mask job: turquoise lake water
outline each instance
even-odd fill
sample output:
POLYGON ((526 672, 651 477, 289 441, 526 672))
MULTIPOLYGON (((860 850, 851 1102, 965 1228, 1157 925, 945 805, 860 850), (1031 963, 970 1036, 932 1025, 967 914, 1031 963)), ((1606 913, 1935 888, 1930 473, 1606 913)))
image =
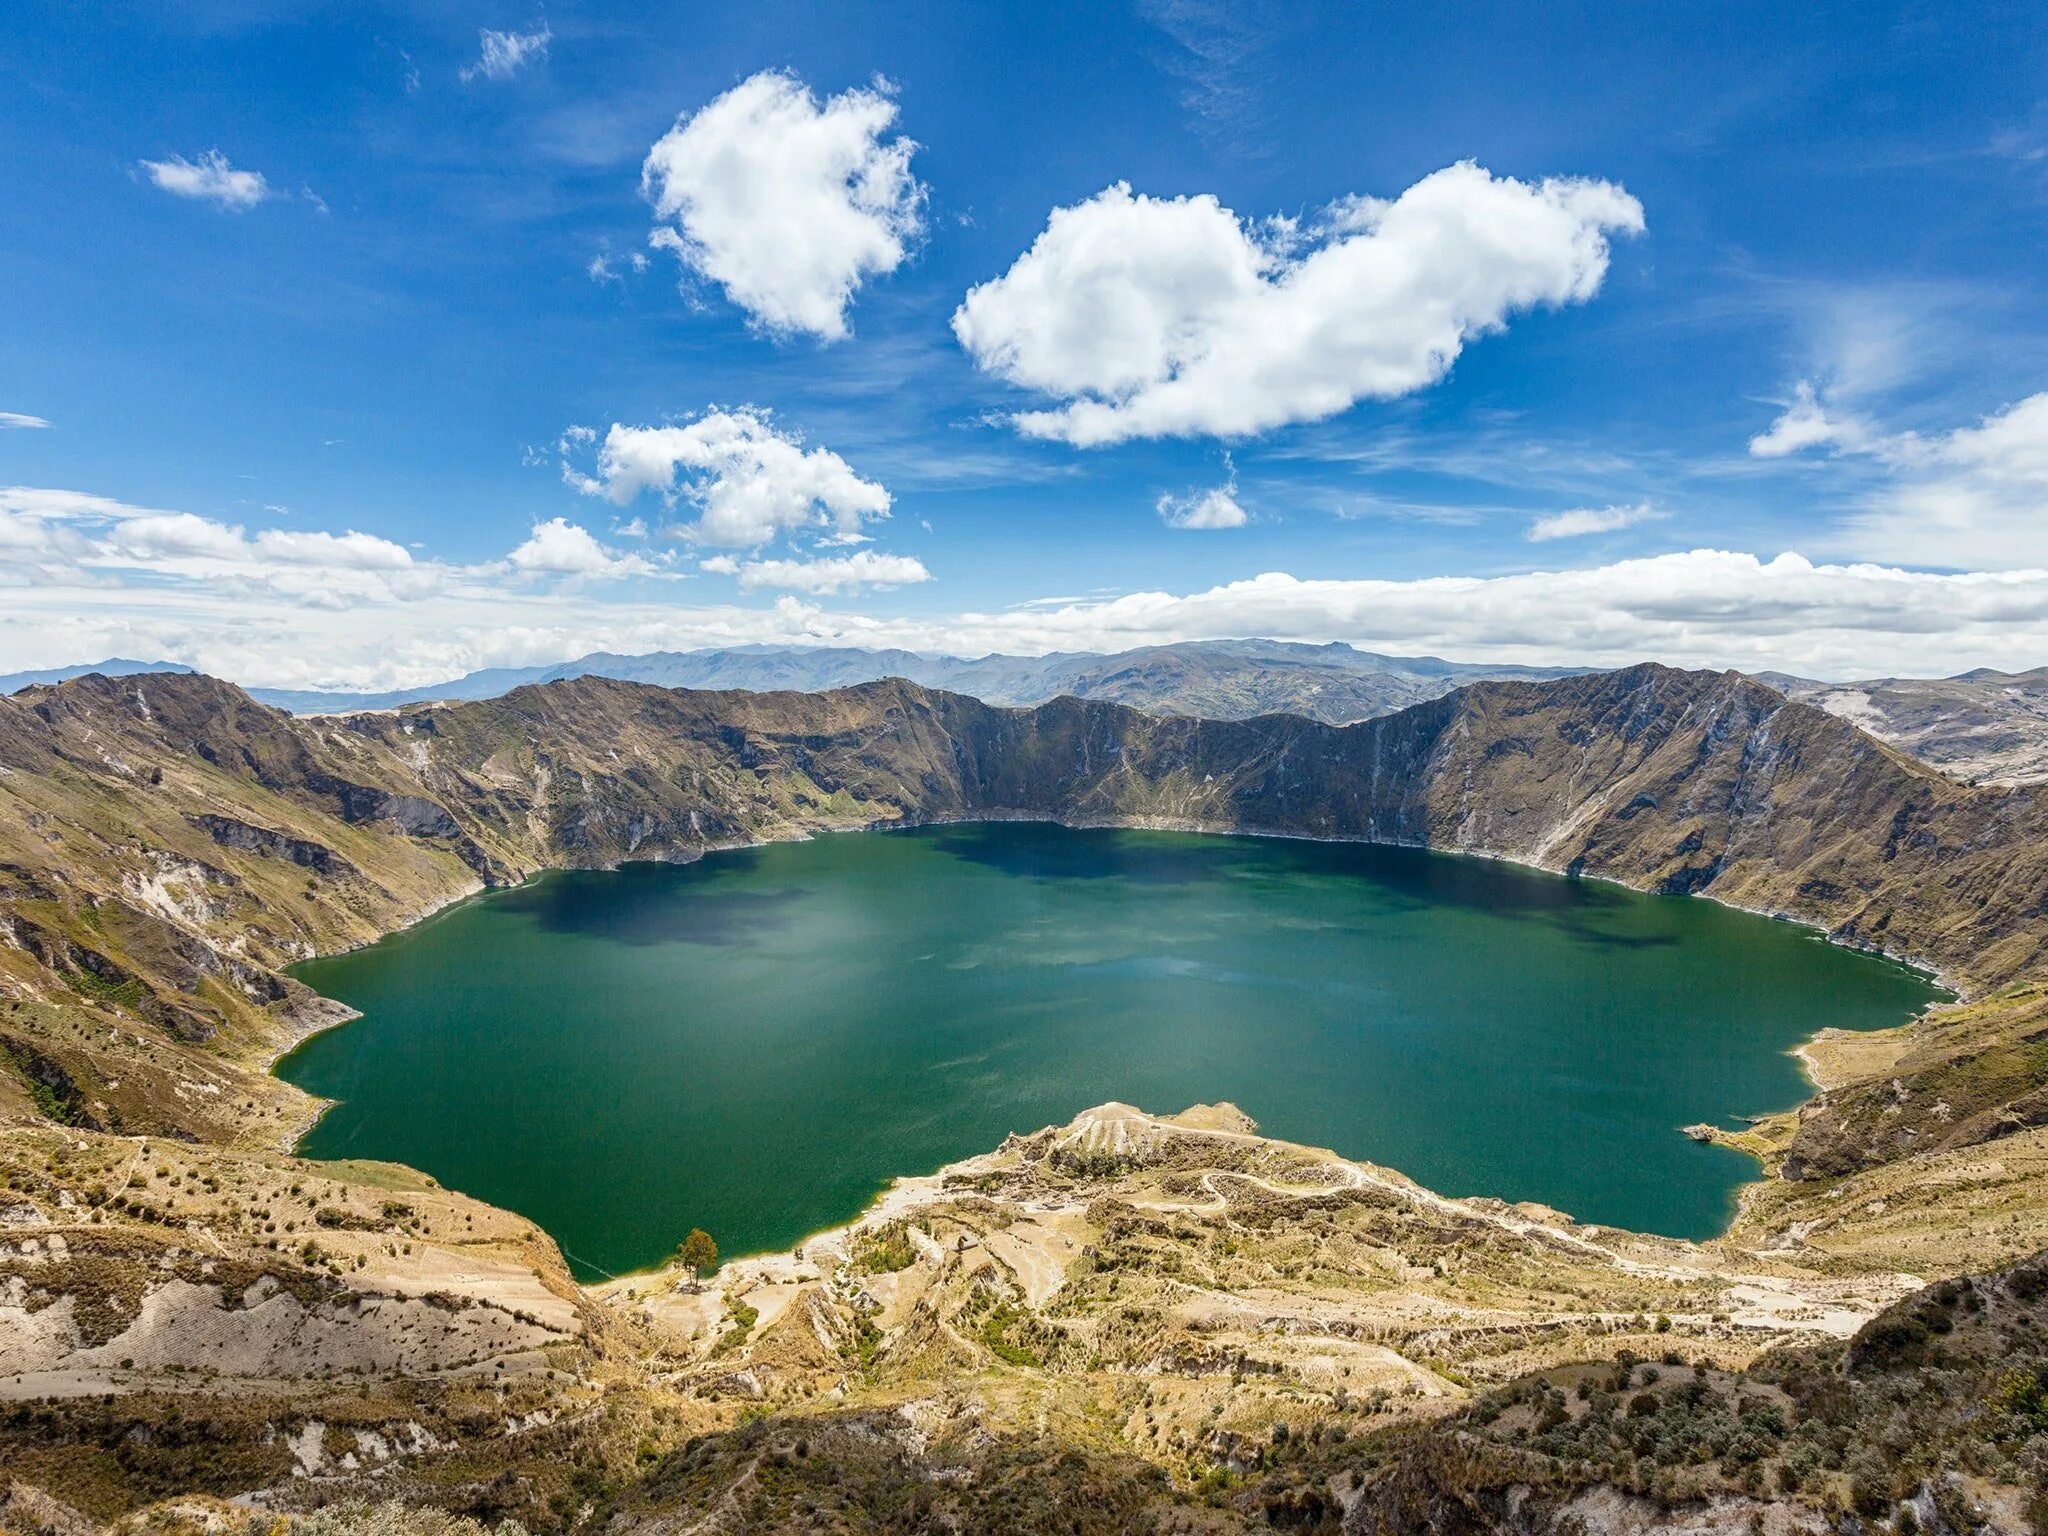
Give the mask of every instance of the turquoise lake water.
POLYGON ((1371 846, 997 823, 848 835, 718 854, 691 865, 555 874, 471 901, 361 951, 298 966, 295 975, 365 1016, 309 1041, 279 1064, 280 1076, 338 1103, 300 1147, 308 1156, 392 1158, 533 1219, 558 1238, 583 1277, 657 1263, 692 1225, 710 1230, 728 1255, 775 1250, 854 1215, 892 1175, 922 1173, 1112 1098, 1161 1113, 1228 1098, 1273 1134, 1392 1166, 1442 1192, 1539 1200, 1587 1220, 1700 1239, 1721 1229, 1754 1162, 1686 1140, 1681 1126, 1788 1108, 1809 1091, 1789 1050, 1818 1029, 1895 1026, 1941 993, 1908 968, 1827 945, 1805 930, 1697 900, 1649 896, 1476 859, 1371 846))

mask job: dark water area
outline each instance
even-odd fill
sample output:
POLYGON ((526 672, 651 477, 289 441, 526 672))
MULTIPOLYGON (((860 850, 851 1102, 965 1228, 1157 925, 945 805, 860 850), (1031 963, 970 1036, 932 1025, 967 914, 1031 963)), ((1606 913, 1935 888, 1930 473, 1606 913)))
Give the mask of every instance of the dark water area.
POLYGON ((1896 1026, 1941 994, 1926 977, 1782 923, 1691 899, 1651 896, 1471 858, 1360 845, 997 823, 839 836, 718 854, 691 865, 559 873, 466 903, 360 951, 296 967, 300 979, 365 1016, 307 1042, 278 1065, 281 1077, 338 1103, 300 1147, 307 1156, 402 1160, 455 1188, 528 1215, 558 1239, 584 1278, 657 1263, 692 1225, 710 1230, 728 1255, 777 1250, 853 1216, 893 1175, 922 1173, 1113 1098, 1159 1113, 1227 1098, 1275 1135, 1391 1166, 1442 1192, 1538 1200, 1588 1220, 1696 1239, 1720 1230, 1754 1162, 1683 1138, 1681 1126, 1788 1108, 1809 1091, 1790 1050, 1818 1029, 1896 1026))

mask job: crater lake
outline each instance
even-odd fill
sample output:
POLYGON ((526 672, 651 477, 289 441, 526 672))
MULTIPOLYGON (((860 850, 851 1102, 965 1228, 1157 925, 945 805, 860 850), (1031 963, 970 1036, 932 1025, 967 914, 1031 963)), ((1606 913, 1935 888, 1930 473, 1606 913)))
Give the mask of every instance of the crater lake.
POLYGON ((583 1279, 654 1265, 694 1226, 710 1230, 727 1256, 780 1249, 852 1217, 895 1175, 923 1173, 1111 1099, 1167 1114, 1200 1102, 1233 1101, 1268 1134, 1390 1166, 1445 1194, 1541 1201, 1583 1220, 1696 1239, 1718 1232, 1757 1165, 1739 1153, 1686 1139, 1681 1127, 1788 1108, 1809 1091, 1791 1050, 1818 1029, 1897 1026, 1942 994, 1927 977, 1790 925, 1694 899, 1650 895, 1473 858, 1370 845, 976 822, 717 852, 696 863, 557 873, 473 899, 362 950, 297 966, 294 975, 363 1016, 302 1043, 276 1069, 288 1081, 337 1103, 299 1145, 309 1157, 393 1159, 532 1219, 556 1237, 583 1279))

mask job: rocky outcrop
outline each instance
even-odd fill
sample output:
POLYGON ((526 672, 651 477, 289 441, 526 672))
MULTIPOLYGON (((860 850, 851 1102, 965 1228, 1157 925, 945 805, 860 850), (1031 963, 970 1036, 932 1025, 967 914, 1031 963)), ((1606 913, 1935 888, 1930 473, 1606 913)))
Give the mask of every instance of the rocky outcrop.
POLYGON ((353 868, 331 849, 321 844, 274 829, 255 826, 237 819, 208 812, 191 815, 188 820, 222 846, 277 857, 324 875, 340 876, 354 873, 353 868))
POLYGON ((397 830, 408 837, 447 838, 459 836, 460 828, 446 808, 422 796, 393 792, 373 786, 352 783, 318 771, 305 774, 304 788, 316 796, 332 796, 337 803, 343 820, 349 823, 388 822, 397 830))

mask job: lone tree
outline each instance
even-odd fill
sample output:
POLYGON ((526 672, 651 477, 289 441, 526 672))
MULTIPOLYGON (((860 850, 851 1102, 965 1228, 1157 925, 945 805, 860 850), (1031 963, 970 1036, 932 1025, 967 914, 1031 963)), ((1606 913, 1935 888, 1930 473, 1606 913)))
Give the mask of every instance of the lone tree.
POLYGON ((677 1253, 678 1260, 693 1272, 699 1275, 716 1267, 718 1262, 718 1248, 712 1237, 701 1228, 693 1228, 679 1246, 677 1253))

